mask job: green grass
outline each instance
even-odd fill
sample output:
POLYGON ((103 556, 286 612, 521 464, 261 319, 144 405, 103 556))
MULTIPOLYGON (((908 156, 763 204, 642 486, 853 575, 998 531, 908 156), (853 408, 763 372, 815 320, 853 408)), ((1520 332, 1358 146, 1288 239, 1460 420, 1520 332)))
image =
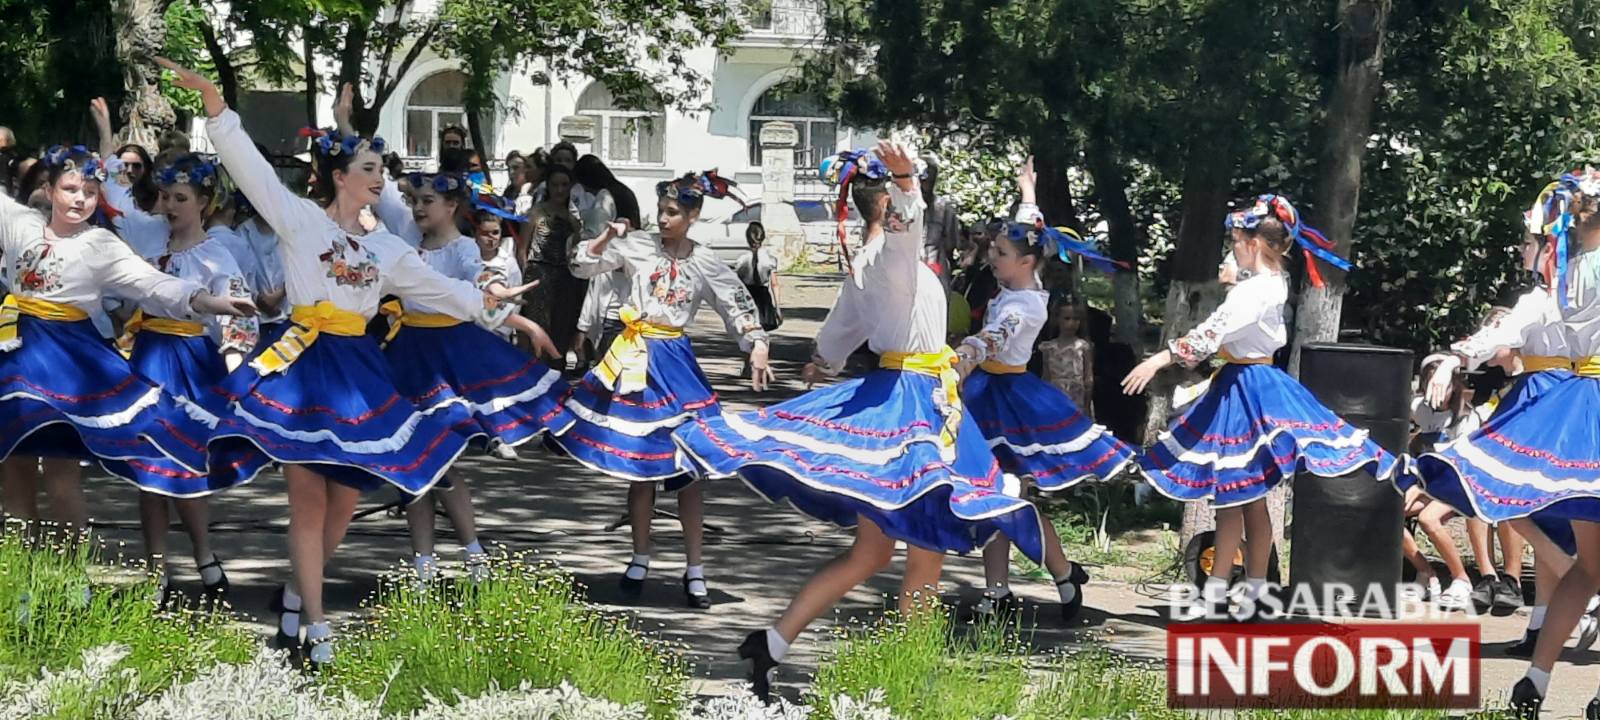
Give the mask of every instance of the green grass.
POLYGON ((341 640, 338 658, 325 680, 365 698, 382 697, 384 712, 399 713, 423 708, 427 693, 442 699, 479 696, 495 685, 514 688, 525 680, 537 687, 555 687, 565 680, 587 695, 625 704, 643 703, 654 718, 671 717, 686 698, 689 669, 680 650, 642 634, 625 620, 585 605, 571 576, 547 564, 529 562, 525 555, 495 557, 490 580, 475 584, 438 585, 419 592, 406 583, 385 583, 366 616, 341 640))
MULTIPOLYGON (((260 641, 224 614, 192 611, 158 612, 153 601, 155 585, 145 574, 101 564, 98 552, 87 541, 73 544, 39 543, 26 538, 17 526, 9 525, 0 534, 0 681, 20 681, 36 677, 42 669, 61 670, 79 665, 84 650, 115 644, 126 646, 130 654, 117 666, 137 671, 134 691, 149 695, 218 662, 243 662, 252 656, 260 641), (95 580, 116 580, 109 585, 95 580)), ((80 716, 69 710, 60 717, 80 716)), ((93 705, 88 699, 77 705, 93 705)))
POLYGON ((1012 715, 1024 696, 1028 684, 1027 657, 1016 627, 994 623, 953 627, 948 613, 939 605, 916 611, 902 621, 892 615, 877 623, 842 630, 819 668, 809 693, 815 718, 830 718, 828 700, 840 694, 865 699, 873 689, 882 689, 884 702, 897 717, 924 720, 964 720, 1012 715))

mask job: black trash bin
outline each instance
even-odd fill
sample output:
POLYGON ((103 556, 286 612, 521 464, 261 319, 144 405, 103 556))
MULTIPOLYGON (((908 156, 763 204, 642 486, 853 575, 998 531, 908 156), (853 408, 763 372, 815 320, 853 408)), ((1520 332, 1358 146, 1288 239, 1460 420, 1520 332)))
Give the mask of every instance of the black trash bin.
MULTIPOLYGON (((1394 601, 1402 569, 1402 499, 1390 482, 1378 482, 1369 472, 1362 471, 1335 479, 1302 472, 1294 480, 1289 579, 1298 592, 1310 591, 1312 598, 1323 598, 1323 587, 1331 582, 1350 586, 1361 595, 1372 585, 1380 586, 1384 597, 1394 601)), ((1357 344, 1308 344, 1302 348, 1299 380, 1321 402, 1352 425, 1368 430, 1372 440, 1395 455, 1405 451, 1409 435, 1413 354, 1409 350, 1357 344)))

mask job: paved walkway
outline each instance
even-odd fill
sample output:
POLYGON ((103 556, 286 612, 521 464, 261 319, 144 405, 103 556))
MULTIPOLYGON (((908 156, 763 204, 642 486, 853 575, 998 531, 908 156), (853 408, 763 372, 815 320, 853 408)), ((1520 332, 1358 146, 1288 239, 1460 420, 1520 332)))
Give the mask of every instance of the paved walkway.
MULTIPOLYGON (((646 592, 636 611, 644 628, 689 646, 699 693, 725 693, 741 680, 742 668, 733 652, 746 632, 768 625, 815 566, 846 548, 850 536, 765 502, 734 480, 709 486, 707 568, 715 604, 709 612, 683 609, 681 536, 674 521, 662 518, 654 525, 659 542, 646 592)), ((525 448, 518 462, 470 456, 460 466, 473 487, 484 541, 557 559, 584 583, 595 602, 620 605, 615 582, 630 554, 627 527, 609 530, 623 515, 625 487, 538 449, 525 448)), ((263 635, 271 633, 268 596, 288 575, 285 534, 287 519, 282 476, 271 472, 250 485, 227 492, 213 503, 215 543, 233 583, 235 607, 255 620, 263 635)), ((722 335, 721 322, 707 310, 692 331, 706 373, 731 410, 773 402, 802 390, 798 375, 837 286, 838 278, 787 278, 783 301, 787 322, 774 339, 773 356, 780 386, 759 397, 738 376, 743 364, 735 344, 722 335)), ((1166 651, 1160 587, 1144 588, 1122 583, 1096 582, 1087 587, 1082 625, 1070 632, 1057 625, 1053 587, 1023 582, 1017 591, 1036 602, 1040 623, 1032 639, 1039 652, 1093 636, 1132 656, 1163 660, 1166 651)), ((379 512, 357 520, 334 562, 326 591, 335 622, 348 617, 375 587, 375 575, 407 561, 410 551, 404 520, 379 512)), ((837 613, 799 641, 779 679, 787 696, 798 697, 831 625, 847 617, 867 617, 879 610, 898 585, 897 567, 850 595, 837 613)), ((88 480, 92 515, 109 543, 125 542, 128 555, 140 554, 135 495, 128 485, 104 477, 88 480)), ((1555 673, 1549 717, 1579 716, 1600 677, 1600 653, 1570 653, 1555 673)), ((1518 639, 1526 617, 1483 619, 1485 698, 1507 691, 1527 665, 1502 656, 1497 645, 1518 639)), ((975 557, 948 562, 944 589, 948 599, 974 601, 982 585, 981 565, 975 557)), ((440 557, 460 559, 441 513, 440 557)), ((198 590, 190 562, 178 562, 178 587, 198 590)), ((171 556, 186 557, 188 543, 180 532, 171 534, 171 556)), ((388 492, 364 497, 363 511, 394 499, 388 492)), ((669 499, 659 509, 675 510, 669 499)))

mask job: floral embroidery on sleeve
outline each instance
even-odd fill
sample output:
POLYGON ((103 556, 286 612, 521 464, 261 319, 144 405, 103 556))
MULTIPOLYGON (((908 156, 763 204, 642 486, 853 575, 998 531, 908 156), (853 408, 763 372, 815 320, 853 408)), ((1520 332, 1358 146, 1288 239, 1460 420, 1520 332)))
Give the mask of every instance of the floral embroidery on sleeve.
POLYGON ((1022 316, 1015 311, 1006 313, 998 322, 990 323, 979 332, 967 338, 964 342, 980 352, 979 362, 987 361, 998 356, 1020 329, 1022 322, 1022 316))
POLYGON ((1169 349, 1185 367, 1195 367, 1207 358, 1217 353, 1226 339, 1226 329, 1230 324, 1230 310, 1224 306, 1211 315, 1207 320, 1184 336, 1169 342, 1169 349))

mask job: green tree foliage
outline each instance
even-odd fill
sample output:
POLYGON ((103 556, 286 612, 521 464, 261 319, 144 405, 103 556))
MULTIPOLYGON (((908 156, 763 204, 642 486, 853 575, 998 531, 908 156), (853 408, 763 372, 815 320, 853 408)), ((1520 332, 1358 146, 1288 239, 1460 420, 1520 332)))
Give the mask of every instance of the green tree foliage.
POLYGON ((111 4, 103 0, 0 0, 0 61, 5 69, 0 91, 0 124, 11 128, 24 146, 40 147, 62 142, 80 140, 89 136, 88 103, 95 96, 120 97, 122 86, 120 69, 115 59, 111 4))

